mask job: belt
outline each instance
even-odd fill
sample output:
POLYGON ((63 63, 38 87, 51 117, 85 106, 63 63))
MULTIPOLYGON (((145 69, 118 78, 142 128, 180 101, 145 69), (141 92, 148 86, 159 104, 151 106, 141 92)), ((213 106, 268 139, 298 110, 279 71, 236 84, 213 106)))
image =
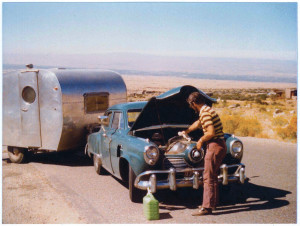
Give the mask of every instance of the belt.
POLYGON ((209 141, 223 140, 225 140, 224 137, 215 137, 210 140, 209 141))
POLYGON ((210 143, 211 142, 219 142, 217 141, 224 142, 225 141, 224 137, 214 137, 216 138, 212 138, 204 143, 206 144, 206 145, 210 143))

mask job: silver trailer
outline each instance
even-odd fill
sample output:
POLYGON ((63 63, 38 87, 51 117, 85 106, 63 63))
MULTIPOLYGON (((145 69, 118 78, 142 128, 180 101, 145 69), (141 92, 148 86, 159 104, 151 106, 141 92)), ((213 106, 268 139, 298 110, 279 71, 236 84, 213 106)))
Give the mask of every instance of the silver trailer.
POLYGON ((76 149, 76 148, 85 146, 87 133, 97 124, 97 116, 102 115, 109 106, 127 101, 127 93, 126 86, 121 76, 115 72, 109 71, 89 69, 48 69, 42 70, 34 69, 32 65, 25 70, 13 71, 3 75, 3 145, 7 147, 11 161, 18 163, 22 162, 27 151, 59 151, 76 149))

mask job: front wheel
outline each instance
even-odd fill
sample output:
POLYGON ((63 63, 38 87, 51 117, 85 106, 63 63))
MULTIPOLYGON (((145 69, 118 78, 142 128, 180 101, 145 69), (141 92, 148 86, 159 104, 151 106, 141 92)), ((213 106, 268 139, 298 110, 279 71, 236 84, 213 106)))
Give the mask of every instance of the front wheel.
POLYGON ((26 149, 21 148, 17 147, 8 147, 8 154, 9 158, 12 163, 24 163, 25 161, 25 159, 26 149))
POLYGON ((131 201, 137 203, 143 202, 142 201, 144 195, 145 196, 146 195, 146 191, 145 191, 138 189, 134 186, 134 182, 136 178, 136 175, 130 165, 129 166, 129 196, 131 201))
POLYGON ((100 175, 103 174, 104 170, 102 166, 102 162, 100 158, 95 154, 94 153, 93 158, 94 166, 96 173, 100 175))

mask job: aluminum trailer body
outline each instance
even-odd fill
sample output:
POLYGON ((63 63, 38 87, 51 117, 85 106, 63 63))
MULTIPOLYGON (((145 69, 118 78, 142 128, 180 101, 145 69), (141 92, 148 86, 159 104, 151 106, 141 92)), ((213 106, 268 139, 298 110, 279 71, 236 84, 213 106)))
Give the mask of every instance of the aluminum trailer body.
POLYGON ((8 147, 22 148, 39 151, 43 150, 52 151, 57 151, 74 149, 85 145, 87 135, 89 126, 98 123, 97 116, 102 115, 109 106, 127 101, 127 91, 126 86, 121 76, 115 72, 109 71, 89 69, 49 69, 41 70, 30 68, 29 69, 10 72, 3 75, 3 145, 8 147))

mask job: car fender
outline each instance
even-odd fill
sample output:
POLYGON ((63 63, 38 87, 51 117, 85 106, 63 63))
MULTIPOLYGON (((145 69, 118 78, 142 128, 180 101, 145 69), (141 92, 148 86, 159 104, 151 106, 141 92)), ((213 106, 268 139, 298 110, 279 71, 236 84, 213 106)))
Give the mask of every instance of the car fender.
POLYGON ((101 137, 98 132, 97 133, 93 133, 88 136, 87 142, 88 146, 87 148, 87 152, 94 154, 100 154, 99 148, 100 144, 100 141, 101 137))
POLYGON ((127 160, 131 167, 135 173, 137 175, 143 172, 149 168, 149 165, 145 162, 144 157, 144 153, 145 147, 151 144, 152 143, 148 143, 145 139, 134 137, 133 136, 128 138, 126 144, 124 144, 121 153, 121 157, 127 160))
POLYGON ((242 144, 242 141, 233 135, 231 134, 226 134, 225 136, 227 151, 227 153, 230 153, 230 145, 232 142, 233 141, 240 141, 242 144))

